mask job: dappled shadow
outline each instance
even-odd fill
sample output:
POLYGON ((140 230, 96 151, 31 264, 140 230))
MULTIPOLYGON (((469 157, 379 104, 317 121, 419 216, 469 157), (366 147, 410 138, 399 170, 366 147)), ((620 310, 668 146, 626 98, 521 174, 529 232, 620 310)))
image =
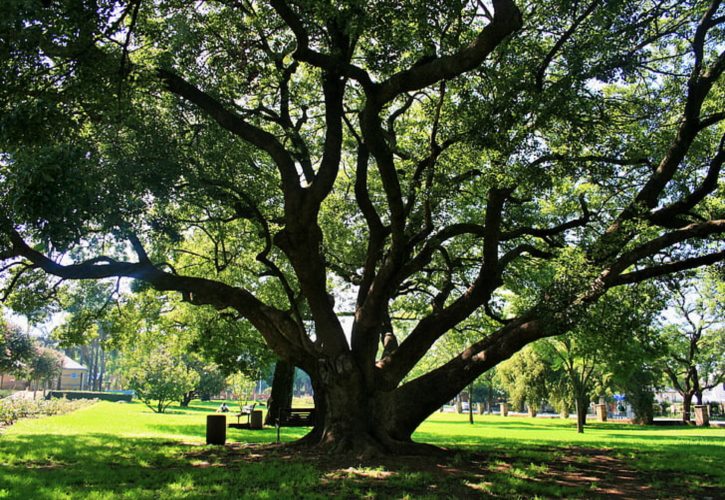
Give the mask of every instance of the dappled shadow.
MULTIPOLYGON (((524 496, 595 498, 614 497, 661 497, 665 491, 652 489, 647 480, 619 457, 606 450, 581 447, 533 446, 509 446, 501 440, 482 453, 480 441, 476 450, 466 451, 457 447, 444 456, 362 458, 353 456, 331 456, 317 451, 274 445, 275 429, 269 428, 259 431, 230 430, 227 435, 230 444, 223 446, 203 445, 204 425, 163 425, 158 429, 189 437, 176 440, 165 438, 121 438, 100 433, 75 436, 40 434, 6 436, 0 442, 0 486, 10 498, 54 499, 59 498, 179 498, 183 497, 246 498, 338 497, 356 498, 373 494, 380 498, 425 497, 524 496)), ((679 490, 668 487, 666 491, 677 497, 679 490)), ((286 429, 302 435, 305 429, 286 429)), ((455 442, 455 437, 447 436, 449 443, 455 442)))
POLYGON ((288 477, 280 479, 280 465, 259 463, 252 460, 241 462, 247 453, 239 448, 233 450, 235 459, 230 459, 231 447, 215 447, 158 439, 136 438, 117 438, 101 434, 68 437, 64 436, 38 434, 13 437, 0 443, 0 452, 4 462, 0 468, 0 484, 10 498, 47 499, 97 497, 156 498, 197 497, 193 492, 198 489, 203 495, 218 498, 237 498, 251 496, 278 497, 291 497, 297 487, 314 487, 320 474, 310 465, 299 463, 287 471, 288 477), (193 458, 193 450, 208 451, 203 459, 193 458))

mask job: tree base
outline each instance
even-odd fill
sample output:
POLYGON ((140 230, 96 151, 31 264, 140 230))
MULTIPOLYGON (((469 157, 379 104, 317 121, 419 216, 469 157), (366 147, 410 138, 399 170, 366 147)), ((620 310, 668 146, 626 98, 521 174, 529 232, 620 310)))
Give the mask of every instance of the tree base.
POLYGON ((330 432, 324 433, 313 429, 312 431, 298 440, 284 445, 289 448, 317 450, 326 454, 353 456, 363 459, 368 459, 387 456, 446 456, 447 450, 430 444, 413 442, 412 440, 398 440, 387 437, 378 437, 365 433, 345 434, 341 435, 330 432))

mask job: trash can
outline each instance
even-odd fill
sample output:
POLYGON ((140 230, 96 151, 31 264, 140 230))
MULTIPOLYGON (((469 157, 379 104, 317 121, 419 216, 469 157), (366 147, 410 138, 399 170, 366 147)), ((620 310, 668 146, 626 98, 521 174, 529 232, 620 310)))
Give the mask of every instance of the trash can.
POLYGON ((251 412, 249 424, 250 429, 263 429, 263 416, 262 418, 263 412, 260 410, 255 410, 251 412))
POLYGON ((206 436, 206 444, 224 445, 226 438, 226 415, 218 414, 207 415, 206 436))
POLYGON ((605 404, 597 404, 596 406, 596 410, 597 420, 600 422, 606 422, 607 420, 607 405, 605 404))
POLYGON ((699 426, 709 427, 709 414, 708 409, 709 409, 707 405, 695 405, 694 407, 695 413, 695 417, 696 425, 699 426))

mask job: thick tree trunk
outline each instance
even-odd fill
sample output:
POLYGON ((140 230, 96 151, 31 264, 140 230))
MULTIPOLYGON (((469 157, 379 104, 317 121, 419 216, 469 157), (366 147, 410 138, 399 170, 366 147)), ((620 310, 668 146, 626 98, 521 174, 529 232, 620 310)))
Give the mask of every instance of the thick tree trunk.
POLYGON ((683 423, 690 423, 690 416, 691 406, 693 394, 690 392, 683 394, 683 414, 682 419, 683 423))
POLYGON ((317 373, 310 374, 314 392, 315 408, 315 425, 311 432, 293 445, 316 446, 330 453, 352 454, 356 456, 371 456, 387 454, 415 454, 437 452, 441 450, 433 446, 414 443, 410 437, 412 431, 402 424, 403 420, 395 417, 405 409, 395 404, 392 392, 379 391, 364 382, 362 374, 350 357, 341 356, 334 362, 323 362, 317 373))
POLYGON ((279 414, 279 410, 283 408, 288 408, 292 406, 292 401, 295 370, 295 366, 288 362, 279 359, 276 364, 273 379, 271 393, 268 403, 265 425, 274 425, 274 420, 279 414))
POLYGON ((378 416, 374 396, 365 389, 362 375, 350 357, 341 356, 333 363, 324 363, 319 368, 319 372, 313 379, 316 406, 321 406, 318 415, 323 415, 323 422, 317 422, 316 430, 320 435, 320 444, 333 452, 348 452, 365 455, 371 455, 385 451, 383 431, 376 420, 378 416))

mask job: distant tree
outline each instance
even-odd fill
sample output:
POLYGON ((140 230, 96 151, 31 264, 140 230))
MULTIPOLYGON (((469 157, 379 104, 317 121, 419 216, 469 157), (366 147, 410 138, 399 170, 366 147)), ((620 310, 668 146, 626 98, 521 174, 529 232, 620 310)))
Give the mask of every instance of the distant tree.
POLYGON ((43 347, 36 346, 36 352, 31 361, 29 372, 30 379, 34 382, 36 391, 41 383, 43 388, 46 388, 61 375, 63 363, 63 354, 55 350, 43 347))
POLYGON ((602 371, 604 367, 596 352, 587 350, 573 334, 547 341, 544 345, 549 348, 554 372, 561 376, 555 378, 551 392, 554 400, 561 411, 571 409, 569 405, 573 403, 577 417, 577 432, 583 432, 583 428, 586 423, 586 416, 597 381, 601 379, 602 371))
MULTIPOLYGON (((613 386, 623 391, 626 395, 626 400, 631 406, 634 413, 633 423, 652 424, 654 417, 654 392, 659 385, 658 381, 661 376, 661 371, 655 362, 652 351, 646 350, 641 354, 637 354, 632 358, 622 357, 618 367, 615 371, 612 381, 613 386)), ((635 352, 639 348, 635 347, 635 352)))
POLYGON ((31 362, 33 358, 37 353, 32 340, 29 335, 23 332, 18 328, 5 322, 0 317, 0 387, 3 386, 4 374, 18 374, 28 370, 31 362))
POLYGON ((184 394, 180 402, 182 407, 187 407, 193 398, 197 397, 203 401, 208 401, 214 396, 220 393, 226 386, 226 375, 213 363, 207 362, 195 353, 187 353, 181 356, 181 360, 188 371, 195 372, 198 377, 198 382, 193 388, 184 394))
POLYGON ((515 407, 522 408, 525 403, 531 416, 535 416, 539 409, 543 400, 547 399, 547 379, 549 367, 545 358, 534 346, 528 346, 506 361, 500 364, 497 369, 497 374, 504 390, 508 393, 511 404, 515 407))
POLYGON ((193 389, 199 381, 199 377, 196 372, 188 370, 184 364, 180 362, 180 358, 171 354, 165 346, 155 346, 149 349, 142 347, 134 350, 127 357, 126 379, 128 383, 128 387, 134 391, 137 397, 153 411, 159 413, 164 413, 171 403, 180 401, 186 393, 193 389))
POLYGON ((496 376, 496 369, 492 369, 479 377, 472 385, 473 401, 485 402, 486 411, 491 412, 492 407, 496 401, 500 399, 504 394, 498 378, 496 376))
MULTIPOLYGON (((632 400, 640 401, 653 394, 652 384, 645 381, 654 379, 652 373, 646 369, 655 352, 651 327, 664 304, 658 289, 649 283, 625 289, 612 290, 590 309, 578 325, 565 335, 541 341, 538 345, 540 350, 549 350, 547 357, 551 360, 553 373, 549 376, 549 398, 562 406, 573 403, 576 409, 578 433, 583 431, 591 399, 611 388, 615 382, 627 390, 632 400)), ((642 420, 651 420, 651 404, 635 404, 635 414, 644 412, 642 420)))
POLYGON ((91 390, 102 391, 105 384, 108 360, 115 355, 125 323, 117 307, 118 302, 124 299, 119 293, 118 283, 100 282, 91 282, 72 283, 56 295, 56 309, 65 313, 63 322, 52 331, 51 335, 68 354, 88 368, 87 378, 88 386, 91 390))
POLYGON ((226 378, 222 372, 213 364, 206 364, 203 370, 199 371, 200 380, 197 386, 197 390, 200 400, 207 401, 222 392, 226 387, 226 378))
POLYGON ((228 377, 227 382, 231 388, 240 406, 240 407, 249 401, 254 399, 256 391, 257 378, 243 373, 236 373, 228 377))
POLYGON ((669 287, 672 292, 672 323, 663 328, 662 335, 666 345, 666 354, 662 357, 664 370, 669 383, 683 397, 683 422, 689 422, 691 405, 694 397, 697 404, 702 404, 703 391, 709 390, 725 382, 725 294, 718 290, 718 284, 711 279, 701 279, 696 281, 684 282, 671 281, 669 287))

